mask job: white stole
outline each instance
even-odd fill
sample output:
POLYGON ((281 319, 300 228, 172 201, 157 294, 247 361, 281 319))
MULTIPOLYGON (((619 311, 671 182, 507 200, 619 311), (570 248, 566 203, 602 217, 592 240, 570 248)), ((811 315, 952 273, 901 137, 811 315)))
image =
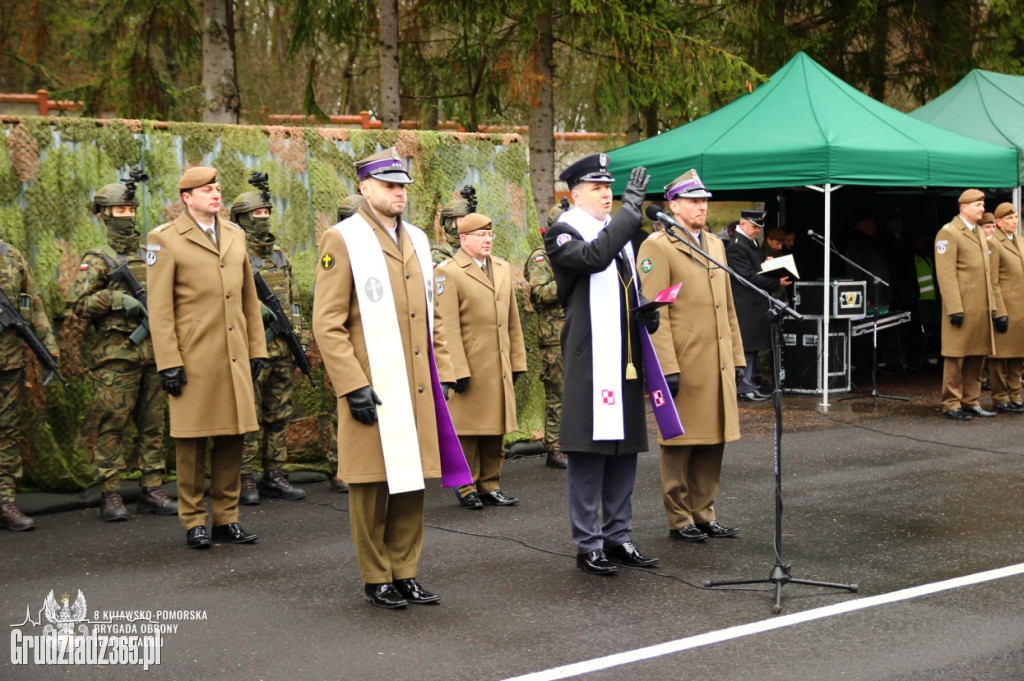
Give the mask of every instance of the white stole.
MULTIPOLYGON (((377 406, 378 423, 389 490, 393 494, 425 489, 417 430, 410 392, 409 378, 404 361, 395 361, 405 356, 393 293, 384 254, 372 226, 358 213, 333 226, 344 239, 348 251, 364 332, 373 388, 383 404, 377 406)), ((433 325, 433 270, 428 239, 420 229, 408 223, 402 223, 412 243, 423 275, 427 306, 428 337, 432 343, 433 325)))
MULTIPOLYGON (((589 305, 591 323, 593 440, 598 441, 624 440, 622 355, 621 314, 624 296, 615 259, 604 270, 590 275, 589 305)), ((610 221, 610 217, 598 220, 579 208, 573 208, 561 215, 558 221, 573 227, 585 241, 592 242, 610 221)), ((636 282, 632 245, 627 242, 619 254, 626 259, 636 282)))

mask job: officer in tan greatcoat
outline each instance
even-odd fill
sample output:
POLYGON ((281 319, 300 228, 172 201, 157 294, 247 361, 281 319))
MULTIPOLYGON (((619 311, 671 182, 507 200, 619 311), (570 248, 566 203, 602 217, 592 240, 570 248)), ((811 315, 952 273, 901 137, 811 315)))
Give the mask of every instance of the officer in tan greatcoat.
POLYGON ((518 429, 514 380, 527 370, 525 346, 509 263, 491 254, 494 233, 491 219, 479 213, 470 213, 458 220, 460 247, 453 259, 438 265, 434 273, 436 304, 446 330, 446 339, 457 381, 448 406, 473 478, 473 484, 460 487, 455 493, 463 507, 479 511, 484 505, 511 506, 519 503, 519 499, 505 494, 500 487, 500 476, 504 458, 503 435, 518 429))
POLYGON ((659 329, 650 336, 686 433, 670 440, 660 439, 663 498, 671 538, 692 542, 737 535, 738 528, 723 527, 717 522, 715 505, 725 444, 740 439, 737 403, 737 381, 746 362, 734 304, 730 276, 689 247, 691 243, 719 262, 726 262, 725 243, 704 229, 708 198, 712 196, 692 169, 665 187, 669 211, 684 228, 673 237, 665 231, 656 232, 642 243, 637 256, 643 295, 650 299, 672 284, 683 283, 675 302, 663 308, 659 329))
POLYGON ((338 473, 349 486, 350 525, 367 601, 378 607, 395 608, 437 602, 438 596, 422 588, 416 577, 423 541, 424 479, 441 477, 441 469, 436 406, 432 389, 431 344, 441 382, 455 382, 450 359, 445 348, 443 326, 435 320, 432 338, 429 316, 434 314, 429 241, 420 229, 400 219, 406 204, 406 185, 413 182, 393 147, 355 163, 365 204, 357 213, 326 231, 320 239, 313 311, 313 332, 338 399, 338 473), (384 446, 400 437, 412 437, 412 447, 400 451, 384 446), (408 491, 391 494, 392 483, 408 491), (384 393, 382 386, 389 386, 393 398, 384 393))
POLYGON ((1002 203, 995 209, 994 216, 997 230, 989 241, 991 249, 998 254, 998 265, 993 257, 993 279, 998 278, 998 287, 1005 309, 1006 319, 1005 323, 995 320, 995 352, 988 361, 994 411, 1008 413, 1024 413, 1021 378, 1024 368, 1024 249, 1017 234, 1018 216, 1011 203, 1002 203))
POLYGON ((980 407, 981 382, 980 376, 985 357, 994 352, 993 319, 1005 315, 996 313, 1003 308, 999 293, 997 277, 991 275, 990 244, 978 226, 984 214, 984 194, 976 189, 968 189, 959 196, 959 214, 939 230, 935 238, 935 256, 936 278, 942 299, 943 314, 947 321, 942 326, 941 349, 944 360, 943 369, 942 406, 945 417, 963 421, 970 420, 973 416, 992 417, 996 414, 980 407))
POLYGON ((199 549, 210 547, 210 535, 206 530, 207 513, 202 503, 204 493, 207 440, 212 437, 210 497, 213 517, 212 539, 234 543, 249 543, 257 539, 238 525, 238 510, 243 433, 258 430, 253 384, 267 356, 260 301, 257 296, 242 229, 218 216, 221 206, 220 186, 214 168, 194 167, 185 172, 177 185, 186 209, 172 222, 161 225, 148 234, 146 257, 148 269, 150 326, 156 361, 164 390, 169 394, 170 434, 176 441, 179 517, 186 530, 186 546, 199 549))

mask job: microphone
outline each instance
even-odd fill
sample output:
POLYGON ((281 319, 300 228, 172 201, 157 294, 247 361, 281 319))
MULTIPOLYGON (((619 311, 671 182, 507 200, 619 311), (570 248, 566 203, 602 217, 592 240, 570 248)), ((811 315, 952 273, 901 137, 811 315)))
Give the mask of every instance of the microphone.
POLYGON ((651 204, 647 206, 645 213, 648 219, 652 221, 658 221, 670 227, 674 227, 679 229, 683 229, 683 226, 673 218, 659 210, 656 205, 651 204))
POLYGON ((824 237, 821 235, 812 230, 808 230, 807 233, 808 236, 815 237, 824 241, 824 237))

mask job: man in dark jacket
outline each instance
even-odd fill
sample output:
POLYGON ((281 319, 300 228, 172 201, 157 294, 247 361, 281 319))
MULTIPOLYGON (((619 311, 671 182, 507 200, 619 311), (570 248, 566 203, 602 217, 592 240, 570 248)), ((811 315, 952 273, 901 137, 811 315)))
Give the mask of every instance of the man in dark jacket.
MULTIPOLYGON (((765 401, 770 397, 759 392, 754 379, 758 351, 771 347, 770 326, 767 316, 769 303, 764 297, 740 284, 734 283, 732 290, 743 346, 746 365, 742 378, 737 381, 738 399, 751 402, 765 401)), ((772 293, 781 286, 790 286, 791 280, 788 276, 776 277, 759 274, 766 258, 757 242, 757 237, 764 226, 766 212, 758 210, 742 210, 739 225, 728 248, 729 264, 735 272, 768 293, 772 293)))
POLYGON ((641 208, 649 178, 644 167, 634 169, 622 195, 622 209, 611 219, 612 183, 605 154, 593 154, 574 163, 559 176, 569 185, 574 205, 543 236, 557 284, 558 297, 567 314, 561 341, 565 372, 560 444, 568 459, 567 489, 573 538, 578 550, 577 567, 587 573, 607 575, 617 572, 617 564, 646 568, 659 562, 642 555, 630 539, 632 513, 631 500, 636 474, 637 453, 648 449, 644 400, 645 391, 638 322, 653 332, 658 326, 657 311, 638 315, 629 311, 639 303, 638 282, 630 239, 641 230, 641 208))

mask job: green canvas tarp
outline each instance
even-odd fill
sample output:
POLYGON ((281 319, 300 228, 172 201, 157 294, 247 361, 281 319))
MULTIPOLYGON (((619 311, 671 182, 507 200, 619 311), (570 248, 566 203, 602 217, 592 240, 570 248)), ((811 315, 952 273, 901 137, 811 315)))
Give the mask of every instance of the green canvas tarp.
POLYGON ((886 186, 1017 187, 1017 151, 961 135, 924 122, 886 106, 846 84, 801 52, 774 74, 768 82, 717 111, 668 132, 609 152, 611 172, 617 178, 612 190, 619 195, 631 168, 643 164, 653 176, 650 185, 653 193, 690 168, 695 168, 710 191, 833 184, 886 186))
POLYGON ((955 85, 940 96, 909 114, 915 118, 967 136, 995 144, 1014 148, 1018 151, 1017 184, 1024 185, 1024 76, 1016 76, 975 69, 955 85))

